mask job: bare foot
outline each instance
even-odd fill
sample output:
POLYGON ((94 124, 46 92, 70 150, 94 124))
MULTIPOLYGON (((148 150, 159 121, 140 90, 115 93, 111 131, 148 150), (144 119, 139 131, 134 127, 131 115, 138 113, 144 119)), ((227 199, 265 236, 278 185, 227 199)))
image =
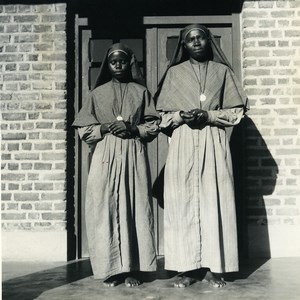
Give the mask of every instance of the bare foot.
POLYGON ((122 282, 122 280, 120 276, 121 275, 114 275, 116 276, 112 276, 107 279, 103 282, 106 287, 114 287, 118 285, 122 282))
POLYGON ((195 279, 191 278, 192 277, 183 276, 179 276, 174 283, 174 287, 180 288, 184 288, 189 286, 195 282, 195 279))
POLYGON ((216 287, 224 287, 226 284, 226 282, 221 279, 216 278, 215 274, 210 271, 207 271, 207 272, 203 280, 204 281, 210 284, 211 286, 216 287))
POLYGON ((127 277, 125 280, 125 286, 127 287, 131 287, 138 286, 142 283, 140 281, 132 277, 127 277))

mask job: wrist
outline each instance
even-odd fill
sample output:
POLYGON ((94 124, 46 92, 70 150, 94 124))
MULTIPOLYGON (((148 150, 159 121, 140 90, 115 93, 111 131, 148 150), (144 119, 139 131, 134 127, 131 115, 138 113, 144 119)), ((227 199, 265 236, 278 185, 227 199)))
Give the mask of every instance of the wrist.
POLYGON ((173 118, 174 116, 174 121, 179 125, 183 124, 184 122, 184 120, 182 116, 182 113, 184 113, 184 111, 177 111, 176 113, 175 111, 173 118))
POLYGON ((107 124, 101 124, 100 127, 100 132, 102 135, 106 135, 105 134, 109 133, 109 129, 107 124))
POLYGON ((138 136, 139 136, 139 131, 137 126, 135 125, 131 125, 131 133, 133 137, 138 136))

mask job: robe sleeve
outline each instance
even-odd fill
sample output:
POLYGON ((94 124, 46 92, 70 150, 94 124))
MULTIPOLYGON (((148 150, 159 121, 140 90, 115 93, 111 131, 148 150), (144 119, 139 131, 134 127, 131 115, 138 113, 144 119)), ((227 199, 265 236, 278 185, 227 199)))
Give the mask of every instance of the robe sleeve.
POLYGON ((100 123, 97 119, 95 113, 94 103, 93 99, 93 94, 91 94, 89 98, 85 101, 82 107, 76 117, 72 125, 73 126, 78 127, 82 127, 95 124, 100 124, 100 123))
POLYGON ((177 128, 178 127, 184 123, 184 121, 181 117, 180 115, 180 111, 175 112, 163 113, 162 114, 162 120, 159 126, 161 127, 159 128, 165 128, 170 127, 173 129, 177 128))
POLYGON ((180 111, 175 111, 177 112, 162 112, 161 115, 161 122, 159 125, 159 127, 161 131, 162 132, 168 136, 172 136, 172 134, 173 130, 184 124, 184 120, 182 119, 180 115, 180 111))
POLYGON ((239 107, 244 107, 244 111, 248 109, 248 106, 247 97, 244 91, 232 70, 229 67, 226 71, 224 85, 223 98, 221 107, 224 109, 239 107))
POLYGON ((244 113, 244 109, 243 107, 239 107, 237 108, 218 110, 216 110, 208 111, 208 119, 207 123, 211 125, 215 125, 228 127, 233 126, 239 124, 244 113))
POLYGON ((178 83, 176 79, 173 74, 174 73, 172 68, 170 68, 167 72, 165 77, 159 94, 156 100, 157 101, 156 110, 166 112, 171 111, 173 112, 177 110, 176 103, 178 91, 177 89, 178 83))
POLYGON ((152 141, 158 134, 159 132, 159 127, 158 125, 160 121, 160 117, 159 113, 155 110, 154 102, 148 90, 145 90, 144 95, 144 117, 143 115, 144 122, 141 124, 137 125, 137 126, 141 140, 148 142, 152 141))
POLYGON ((101 125, 88 125, 90 126, 79 127, 78 130, 79 137, 88 144, 93 144, 103 139, 104 137, 101 133, 101 125))

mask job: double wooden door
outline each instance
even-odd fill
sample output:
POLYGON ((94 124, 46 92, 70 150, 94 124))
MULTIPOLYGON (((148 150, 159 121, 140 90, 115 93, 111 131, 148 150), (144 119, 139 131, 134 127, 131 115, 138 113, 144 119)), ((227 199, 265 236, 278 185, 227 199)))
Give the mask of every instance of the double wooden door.
MULTIPOLYGON (((108 46, 115 42, 123 42, 129 45, 135 53, 146 78, 148 88, 152 94, 156 91, 157 85, 169 63, 176 45, 180 30, 188 24, 195 23, 200 23, 206 25, 214 35, 232 65, 235 72, 238 77, 240 76, 240 54, 239 31, 238 16, 231 15, 229 16, 152 17, 144 17, 144 21, 145 37, 137 38, 120 37, 116 39, 101 38, 101 34, 94 37, 93 32, 87 25, 86 21, 81 19, 77 19, 77 33, 78 39, 77 50, 77 71, 76 86, 75 113, 78 112, 93 86, 99 69, 104 52, 108 46)), ((150 163, 154 197, 154 215, 156 239, 156 243, 158 254, 164 254, 163 241, 163 171, 166 158, 168 147, 167 137, 161 134, 155 140, 148 145, 148 152, 150 163)), ((83 257, 88 256, 87 243, 85 228, 85 216, 84 209, 86 184, 91 154, 86 144, 82 143, 76 136, 76 158, 77 164, 75 173, 76 185, 75 201, 76 203, 76 224, 78 240, 78 257, 83 257)))

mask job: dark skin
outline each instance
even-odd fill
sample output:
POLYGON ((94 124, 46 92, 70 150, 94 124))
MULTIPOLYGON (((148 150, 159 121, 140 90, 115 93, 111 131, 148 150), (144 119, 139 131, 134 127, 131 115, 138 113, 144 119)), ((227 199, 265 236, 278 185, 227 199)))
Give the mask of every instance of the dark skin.
MULTIPOLYGON (((129 78, 130 62, 129 57, 124 53, 120 51, 116 51, 111 54, 108 59, 108 63, 109 69, 114 80, 118 82, 128 82, 129 78)), ((104 134, 110 133, 117 137, 124 139, 133 138, 131 137, 138 136, 138 130, 136 126, 132 125, 128 122, 121 120, 117 120, 111 123, 101 124, 101 133, 104 134)), ((110 277, 104 281, 104 285, 108 287, 114 287, 124 282, 127 287, 132 287, 140 285, 140 281, 136 279, 133 273, 124 273, 115 275, 110 277)))
MULTIPOLYGON (((210 45, 210 41, 207 37, 203 31, 196 29, 189 32, 185 38, 184 42, 184 46, 188 53, 189 54, 191 63, 202 63, 208 61, 208 52, 210 45)), ((214 287, 222 287, 227 284, 221 278, 217 278, 216 274, 212 273, 209 268, 202 268, 194 271, 185 272, 179 275, 174 283, 175 287, 183 288, 188 286, 192 284, 197 280, 202 280, 208 283, 214 287)), ((208 116, 207 112, 198 108, 188 111, 181 111, 180 115, 186 124, 192 128, 196 128, 203 125, 207 122, 208 116)))
MULTIPOLYGON (((210 42, 209 40, 203 31, 195 29, 189 32, 185 38, 184 42, 184 47, 187 51, 190 57, 191 63, 199 63, 207 61, 208 50, 210 46, 210 42)), ((200 126, 206 123, 208 116, 207 112, 198 108, 188 111, 180 111, 180 115, 186 124, 193 128, 194 127, 200 126)))
MULTIPOLYGON (((108 66, 112 76, 113 80, 117 82, 128 82, 129 78, 130 63, 129 58, 125 53, 120 51, 116 51, 111 54, 108 59, 108 66)), ((120 138, 127 139, 136 136, 139 134, 138 130, 136 126, 122 120, 117 120, 111 123, 101 124, 101 133, 103 134, 110 133, 120 138)))

